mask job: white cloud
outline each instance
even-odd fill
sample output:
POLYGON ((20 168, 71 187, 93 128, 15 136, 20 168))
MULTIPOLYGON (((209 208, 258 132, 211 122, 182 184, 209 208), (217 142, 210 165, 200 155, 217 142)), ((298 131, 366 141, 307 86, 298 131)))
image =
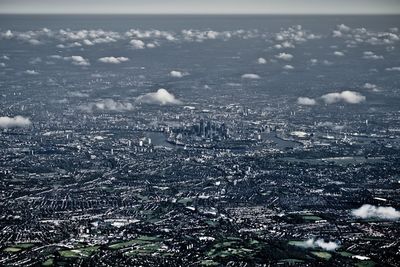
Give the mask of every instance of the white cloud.
POLYGON ((329 251, 333 251, 337 249, 340 246, 337 243, 332 241, 326 242, 322 239, 319 239, 315 241, 316 246, 321 248, 321 249, 329 251))
POLYGON ((63 57, 59 55, 51 55, 47 57, 50 57, 48 58, 55 59, 62 59, 63 57))
POLYGON ((399 41, 400 37, 394 32, 388 31, 390 32, 374 31, 368 30, 364 28, 355 28, 353 29, 344 25, 338 25, 333 32, 333 37, 337 37, 345 39, 345 43, 347 44, 347 47, 356 47, 362 43, 366 43, 372 45, 389 45, 399 41))
POLYGON ((149 93, 138 97, 136 101, 140 103, 153 104, 165 105, 172 104, 179 104, 183 103, 180 100, 176 99, 174 95, 170 93, 165 89, 162 88, 157 90, 157 92, 153 93, 149 93))
POLYGON ((335 37, 342 37, 343 36, 342 32, 341 32, 338 30, 334 30, 332 34, 334 38, 335 37))
POLYGON ((297 99, 297 103, 300 105, 307 105, 309 106, 316 105, 316 103, 315 99, 310 98, 306 97, 300 97, 297 99))
POLYGON ((115 57, 111 56, 113 57, 103 57, 98 59, 98 61, 105 63, 118 64, 122 63, 123 62, 129 61, 129 58, 125 57, 115 57))
POLYGON ((95 44, 93 42, 87 39, 85 39, 84 41, 83 39, 83 44, 87 45, 88 46, 92 46, 95 44))
POLYGON ((372 91, 376 92, 380 91, 380 89, 377 85, 369 83, 365 83, 363 86, 364 89, 372 90, 372 91))
POLYGON ((274 48, 293 48, 296 46, 293 44, 300 44, 306 42, 307 40, 311 40, 320 38, 320 36, 313 34, 308 31, 304 30, 301 25, 296 25, 280 31, 280 32, 276 34, 275 39, 277 41, 282 43, 274 46, 276 47, 274 48))
POLYGON ((335 51, 334 54, 336 56, 343 57, 345 54, 343 52, 339 51, 335 51))
POLYGON ((4 33, 2 33, 2 36, 7 39, 10 39, 14 37, 14 35, 11 30, 8 30, 4 33))
POLYGON ((72 56, 68 57, 64 57, 64 60, 69 61, 71 61, 73 65, 82 66, 89 66, 90 64, 89 60, 84 58, 81 56, 72 56))
POLYGON ((268 61, 264 58, 261 57, 257 59, 257 63, 260 64, 266 64, 267 62, 268 61))
POLYGON ((38 40, 34 39, 30 39, 29 41, 28 39, 28 43, 29 43, 33 45, 38 45, 43 44, 38 40))
POLYGON ((157 46, 156 43, 149 43, 145 45, 147 46, 145 47, 150 48, 155 48, 157 46))
POLYGON ((260 79, 260 76, 256 74, 244 74, 240 77, 243 79, 260 79))
POLYGON ((400 212, 395 209, 392 207, 380 207, 367 204, 364 204, 359 208, 352 211, 352 214, 357 217, 364 219, 372 218, 383 219, 395 220, 400 218, 400 212))
POLYGON ((280 45, 284 48, 295 48, 295 47, 291 42, 287 41, 284 42, 280 45))
POLYGON ((130 43, 131 44, 133 48, 138 49, 143 49, 145 48, 145 44, 144 42, 140 40, 134 39, 135 40, 131 40, 130 43))
POLYGON ((17 116, 13 117, 3 116, 5 117, 0 117, 0 128, 8 128, 25 127, 29 126, 32 124, 29 118, 21 117, 23 116, 17 116))
POLYGON ((370 51, 365 51, 367 52, 363 52, 363 58, 366 59, 374 59, 372 60, 384 59, 384 57, 380 55, 376 55, 374 52, 370 51))
POLYGON ((339 93, 337 92, 326 94, 322 96, 321 97, 323 101, 327 104, 331 104, 339 102, 343 102, 351 104, 357 104, 362 102, 366 100, 366 97, 357 92, 351 91, 344 91, 339 93))
POLYGON ((280 53, 274 57, 277 57, 275 58, 281 59, 287 61, 293 60, 292 59, 293 57, 294 56, 288 53, 280 53))
POLYGON ((400 67, 391 67, 389 68, 384 69, 387 71, 400 71, 400 67))
POLYGON ((310 238, 310 239, 303 241, 297 242, 293 245, 305 248, 315 248, 317 247, 323 249, 323 250, 332 251, 336 250, 339 246, 340 245, 336 242, 330 241, 326 242, 322 239, 319 239, 315 240, 314 238, 310 238))
POLYGON ((174 70, 172 71, 168 74, 172 77, 179 78, 183 78, 181 77, 185 76, 189 74, 179 71, 174 70))
POLYGON ((37 75, 40 74, 36 71, 34 70, 25 70, 27 71, 23 72, 29 75, 37 75))
POLYGON ((93 42, 95 44, 105 44, 113 42, 114 42, 118 41, 114 38, 107 36, 103 38, 99 38, 93 39, 92 43, 93 42))
POLYGON ((343 24, 339 24, 341 25, 337 25, 337 29, 341 31, 346 32, 350 31, 351 28, 343 24))
POLYGON ((210 39, 216 39, 218 37, 219 33, 214 31, 208 31, 206 34, 207 38, 210 39))
POLYGON ((288 70, 292 70, 295 68, 291 65, 286 65, 282 67, 284 68, 282 69, 288 70))

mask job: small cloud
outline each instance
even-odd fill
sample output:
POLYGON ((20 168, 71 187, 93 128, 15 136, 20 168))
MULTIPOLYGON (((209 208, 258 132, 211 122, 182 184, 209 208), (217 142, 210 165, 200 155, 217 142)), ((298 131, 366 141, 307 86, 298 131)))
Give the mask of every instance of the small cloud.
POLYGON ((336 26, 336 30, 334 30, 332 35, 334 36, 332 37, 342 37, 345 35, 342 33, 346 33, 350 32, 351 28, 343 24, 341 24, 336 26))
POLYGON ((30 75, 37 75, 40 73, 34 70, 27 70, 23 73, 30 75))
POLYGON ((400 212, 395 209, 392 207, 380 207, 367 204, 364 204, 359 208, 352 211, 352 214, 356 217, 358 217, 364 219, 374 218, 377 219, 381 219, 396 220, 400 218, 400 212))
POLYGON ((306 97, 300 97, 297 99, 297 103, 300 105, 304 105, 311 106, 316 105, 316 103, 315 99, 310 98, 306 97))
POLYGON ((93 42, 87 39, 85 39, 84 41, 83 39, 83 44, 88 46, 92 46, 95 44, 93 42))
POLYGON ((339 244, 337 242, 331 241, 326 242, 322 239, 318 239, 316 240, 313 238, 303 241, 301 241, 294 243, 294 245, 299 247, 306 248, 318 248, 329 251, 333 251, 337 249, 339 246, 339 244))
POLYGON ((282 69, 288 70, 292 70, 295 68, 291 65, 286 65, 282 67, 284 68, 282 69))
POLYGON ((55 59, 63 59, 63 57, 59 55, 51 55, 47 57, 50 57, 48 58, 55 59))
POLYGON ((150 43, 146 44, 146 47, 149 48, 153 48, 157 47, 157 44, 155 43, 150 43))
POLYGON ((343 24, 339 24, 341 25, 337 25, 337 29, 341 31, 346 32, 350 31, 351 28, 343 24))
POLYGON ((367 52, 363 52, 363 58, 366 59, 370 59, 375 60, 384 59, 384 57, 380 55, 379 56, 374 53, 375 52, 369 51, 365 51, 367 52))
POLYGON ((324 250, 331 251, 337 250, 336 249, 340 246, 337 243, 332 241, 326 242, 322 239, 319 239, 315 241, 315 245, 318 247, 319 247, 324 250))
POLYGON ((380 89, 377 85, 369 83, 365 83, 363 86, 364 89, 372 90, 372 91, 376 92, 380 91, 380 89))
POLYGON ((295 47, 291 42, 287 41, 284 42, 280 45, 284 48, 295 48, 295 47))
POLYGON ((287 61, 289 61, 293 59, 293 55, 292 55, 288 53, 280 53, 274 57, 278 58, 276 59, 281 59, 287 61))
POLYGON ((339 102, 343 102, 351 104, 357 104, 362 102, 366 100, 366 97, 357 92, 351 91, 344 91, 339 93, 337 92, 326 94, 322 96, 321 97, 323 101, 327 104, 331 104, 339 102))
POLYGON ((391 67, 389 68, 384 69, 387 71, 400 71, 400 67, 391 67))
POLYGON ((260 76, 256 74, 244 74, 240 77, 243 79, 260 79, 260 76))
POLYGON ((336 56, 342 57, 346 55, 342 52, 340 51, 335 51, 334 54, 336 56))
POLYGON ((30 39, 29 41, 28 39, 28 43, 34 45, 38 45, 43 44, 38 40, 34 39, 30 39))
POLYGON ((99 58, 98 61, 105 63, 115 64, 119 64, 123 62, 129 61, 129 58, 125 57, 101 57, 103 58, 99 58))
POLYGON ((257 63, 260 64, 266 64, 267 62, 268 61, 264 58, 261 57, 257 59, 257 63))
POLYGON ((332 36, 335 37, 342 37, 343 36, 342 32, 339 31, 339 30, 335 30, 332 32, 332 36))
POLYGON ((89 66, 90 64, 89 60, 84 58, 81 56, 72 56, 68 57, 64 57, 64 60, 69 61, 71 61, 73 65, 82 66, 89 66))
POLYGON ((3 116, 5 117, 0 117, 0 128, 11 128, 26 127, 31 125, 32 124, 29 118, 26 118, 22 116, 17 116, 13 117, 3 116))
POLYGON ((187 73, 186 73, 179 71, 174 70, 172 71, 168 74, 172 77, 177 78, 181 78, 189 74, 187 73))
POLYGON ((135 40, 131 40, 130 43, 134 49, 143 49, 145 48, 145 44, 144 42, 140 40, 134 39, 135 40))
POLYGON ((14 37, 14 35, 11 30, 8 30, 4 33, 2 33, 2 37, 4 37, 6 39, 10 39, 14 37))
POLYGON ((170 93, 165 89, 162 88, 157 90, 157 92, 153 93, 148 93, 144 95, 138 97, 136 101, 140 103, 152 104, 167 105, 181 104, 182 103, 180 100, 176 99, 174 95, 170 93))

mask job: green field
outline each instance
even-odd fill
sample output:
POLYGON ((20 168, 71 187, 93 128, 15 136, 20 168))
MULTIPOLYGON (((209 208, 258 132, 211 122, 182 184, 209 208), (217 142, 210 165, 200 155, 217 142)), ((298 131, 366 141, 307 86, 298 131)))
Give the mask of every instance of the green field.
POLYGON ((289 263, 287 264, 291 265, 299 263, 304 263, 304 261, 299 259, 285 259, 278 261, 281 263, 289 263))
POLYGON ((301 217, 303 218, 301 219, 308 221, 315 221, 322 220, 322 218, 318 216, 312 215, 305 215, 301 217))
POLYGON ((110 245, 109 248, 112 249, 118 250, 119 249, 132 246, 136 244, 135 240, 131 240, 131 241, 122 242, 110 245))
POLYGON ((94 252, 99 249, 99 246, 88 246, 90 247, 85 247, 68 250, 60 250, 59 252, 62 257, 68 258, 87 257, 91 255, 94 252))
POLYGON ((327 252, 313 251, 314 252, 310 252, 314 255, 320 258, 325 260, 329 260, 332 256, 331 254, 327 252))
POLYGON ((221 265, 219 263, 212 260, 203 260, 201 263, 202 266, 217 266, 221 265))
POLYGON ((288 242, 289 245, 303 247, 304 243, 304 241, 297 241, 293 240, 288 242))
POLYGON ((111 249, 115 249, 115 250, 133 246, 138 245, 143 245, 155 242, 159 242, 160 240, 160 238, 155 236, 151 236, 141 235, 135 239, 128 241, 121 242, 113 244, 108 247, 111 249))
POLYGON ((360 261, 356 263, 356 266, 359 267, 373 267, 377 264, 373 261, 368 260, 366 261, 360 261))
POLYGON ((54 259, 52 258, 47 259, 44 263, 43 261, 42 266, 53 266, 54 264, 54 259))
POLYGON ((18 243, 20 244, 15 244, 11 246, 6 248, 3 251, 5 252, 14 253, 21 252, 19 251, 24 250, 30 248, 34 246, 34 244, 30 243, 18 243))
POLYGON ((5 252, 14 253, 19 252, 23 249, 15 247, 14 247, 8 247, 3 250, 5 252))
POLYGON ((339 252, 340 255, 344 257, 350 257, 354 255, 354 254, 347 252, 343 251, 345 252, 339 252))
POLYGON ((220 259, 230 258, 231 257, 244 258, 248 258, 255 254, 258 250, 261 244, 256 240, 250 240, 243 244, 241 238, 231 237, 226 237, 223 241, 215 244, 206 254, 209 259, 216 262, 220 259))
MULTIPOLYGON (((159 237, 155 236, 151 236, 141 235, 135 239, 118 243, 110 245, 109 248, 115 250, 132 247, 132 250, 125 252, 124 254, 128 256, 142 255, 146 255, 154 253, 159 252, 162 245, 161 242, 162 241, 159 237)), ((162 255, 166 255, 169 253, 165 253, 162 255)))
POLYGON ((30 248, 34 246, 34 244, 30 243, 22 243, 18 244, 16 244, 13 246, 19 248, 23 249, 27 249, 30 248))

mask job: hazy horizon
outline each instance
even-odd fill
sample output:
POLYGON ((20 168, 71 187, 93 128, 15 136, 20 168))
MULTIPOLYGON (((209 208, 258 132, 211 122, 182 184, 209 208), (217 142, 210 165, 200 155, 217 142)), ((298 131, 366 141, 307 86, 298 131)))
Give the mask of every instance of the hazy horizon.
POLYGON ((103 0, 87 0, 83 1, 75 0, 68 1, 56 0, 38 0, 33 2, 26 0, 0 0, 0 14, 172 14, 186 14, 191 15, 200 14, 233 14, 278 15, 380 15, 390 14, 393 15, 400 14, 400 2, 395 0, 385 0, 381 1, 367 0, 339 0, 335 1, 319 0, 283 0, 279 1, 273 0, 251 0, 247 1, 237 0, 232 1, 226 0, 215 1, 207 0, 200 2, 202 3, 179 0, 166 1, 158 0, 147 1, 141 0, 130 1, 124 0, 109 1, 103 0))

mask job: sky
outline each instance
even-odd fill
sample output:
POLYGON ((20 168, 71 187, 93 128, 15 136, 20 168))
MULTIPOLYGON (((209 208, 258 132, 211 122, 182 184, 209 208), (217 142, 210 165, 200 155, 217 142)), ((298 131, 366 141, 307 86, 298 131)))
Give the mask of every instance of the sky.
POLYGON ((54 14, 64 13, 83 14, 99 13, 122 14, 400 14, 400 0, 0 0, 0 13, 39 13, 43 14, 47 13, 54 14))

